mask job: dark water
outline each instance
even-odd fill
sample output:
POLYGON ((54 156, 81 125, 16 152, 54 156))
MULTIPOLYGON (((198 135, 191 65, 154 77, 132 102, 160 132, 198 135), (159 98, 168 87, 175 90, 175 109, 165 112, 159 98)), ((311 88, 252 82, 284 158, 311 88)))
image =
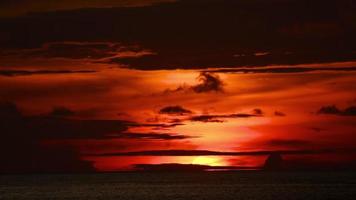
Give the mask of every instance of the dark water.
POLYGON ((356 173, 342 172, 325 172, 321 173, 303 172, 286 172, 282 173, 262 172, 209 172, 205 173, 119 173, 62 175, 64 174, 52 175, 12 175, 0 176, 0 199, 114 199, 133 200, 137 199, 148 200, 172 200, 207 199, 211 200, 230 199, 258 199, 269 200, 318 199, 356 199, 356 173))

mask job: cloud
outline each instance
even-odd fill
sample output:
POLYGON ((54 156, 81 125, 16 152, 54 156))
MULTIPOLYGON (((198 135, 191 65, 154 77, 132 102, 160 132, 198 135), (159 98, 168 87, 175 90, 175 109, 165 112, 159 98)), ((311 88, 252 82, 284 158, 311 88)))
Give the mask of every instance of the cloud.
POLYGON ((23 116, 14 103, 0 103, 0 117, 2 121, 0 128, 3 136, 14 136, 18 137, 25 134, 25 135, 34 139, 51 139, 55 140, 62 139, 95 139, 99 140, 106 139, 124 138, 129 139, 148 139, 171 140, 187 139, 192 137, 185 135, 173 133, 147 132, 137 133, 128 131, 130 127, 148 127, 171 128, 181 124, 141 124, 133 122, 120 120, 102 120, 96 119, 92 120, 72 119, 65 118, 75 115, 75 112, 65 107, 54 107, 52 111, 47 115, 43 116, 23 116))
POLYGON ((96 59, 111 57, 115 56, 120 49, 120 45, 112 43, 91 43, 85 42, 87 43, 79 42, 58 42, 56 43, 49 43, 45 44, 39 49, 35 49, 31 51, 24 51, 24 55, 28 56, 32 56, 52 58, 60 58, 81 59, 85 59, 89 58, 96 59))
POLYGON ((84 73, 82 74, 89 73, 94 73, 98 71, 90 70, 77 70, 79 71, 71 70, 37 70, 33 71, 23 70, 0 70, 0 76, 5 76, 10 77, 21 76, 40 75, 47 75, 66 74, 79 74, 84 73))
MULTIPOLYGON (((138 57, 115 57, 107 60, 107 63, 123 65, 131 69, 149 70, 168 69, 188 69, 233 68, 247 66, 263 66, 275 64, 291 65, 307 63, 324 63, 356 60, 355 47, 355 14, 354 10, 355 4, 348 0, 328 1, 317 0, 310 2, 306 0, 296 1, 292 0, 282 1, 248 1, 244 0, 226 1, 209 0, 205 1, 189 0, 183 0, 175 3, 156 4, 149 7, 101 8, 90 8, 77 10, 59 11, 32 14, 15 18, 1 19, 0 24, 0 44, 3 49, 22 49, 37 48, 49 43, 70 41, 81 42, 90 42, 105 41, 124 44, 137 45, 145 49, 149 49, 155 54, 148 54, 138 57), (269 53, 261 56, 261 52, 269 53), (319 9, 321 4, 324 9, 319 9)), ((83 58, 87 56, 108 56, 100 50, 100 46, 84 47, 84 51, 76 51, 81 48, 77 46, 73 50, 79 53, 72 54, 77 58, 83 58), (98 54, 92 53, 98 50, 98 54)), ((54 51, 48 49, 50 55, 61 56, 71 56, 57 46, 54 51)))
POLYGON ((352 106, 348 107, 343 110, 340 109, 334 105, 329 105, 331 106, 325 106, 319 109, 318 114, 327 114, 331 115, 348 116, 356 116, 356 106, 352 106))
POLYGON ((11 102, 0 102, 0 118, 3 119, 8 120, 17 119, 21 118, 21 112, 20 112, 15 104, 11 102))
MULTIPOLYGON (((0 165, 0 173, 11 172, 86 172, 95 170, 93 163, 82 159, 82 143, 89 152, 96 152, 96 149, 91 146, 97 143, 111 141, 118 138, 128 146, 139 143, 147 143, 152 142, 146 140, 154 140, 158 142, 189 139, 194 137, 177 133, 155 132, 133 132, 129 130, 131 127, 144 126, 133 122, 118 120, 92 120, 74 119, 68 118, 76 113, 65 107, 54 107, 52 111, 47 115, 43 115, 27 116, 23 115, 16 105, 10 102, 2 102, 0 106, 0 156, 2 159, 2 165, 0 165)), ((166 125, 156 124, 156 126, 162 127, 166 125)), ((115 143, 116 147, 123 144, 115 143)), ((99 150, 103 152, 104 147, 99 150)))
POLYGON ((82 60, 93 63, 107 63, 107 60, 115 58, 134 58, 142 56, 155 54, 149 50, 141 48, 137 45, 125 45, 120 43, 114 42, 94 42, 66 41, 61 42, 50 42, 44 44, 40 47, 25 49, 6 49, 0 50, 0 58, 8 60, 15 59, 19 57, 27 59, 61 59, 82 60))
POLYGON ((0 154, 1 158, 0 173, 34 173, 73 172, 77 172, 81 173, 86 172, 92 172, 96 171, 96 170, 92 162, 88 161, 82 159, 80 154, 72 147, 68 146, 45 146, 38 143, 32 143, 32 145, 30 140, 26 143, 22 141, 11 141, 7 140, 0 142, 0 154))
POLYGON ((226 116, 222 115, 197 115, 199 116, 194 116, 189 119, 192 121, 207 122, 225 122, 222 120, 217 118, 226 118, 226 116))
POLYGON ((165 140, 182 140, 191 138, 195 138, 194 137, 185 135, 168 133, 159 133, 155 132, 147 133, 140 133, 126 132, 118 136, 114 136, 119 138, 138 139, 146 139, 165 140))
POLYGON ((214 92, 223 92, 223 86, 224 84, 217 74, 210 73, 206 72, 202 72, 198 77, 198 79, 200 83, 196 85, 191 87, 192 90, 197 93, 214 92))
POLYGON ((345 72, 349 72, 356 71, 356 67, 326 67, 322 68, 302 67, 274 67, 272 68, 247 68, 231 69, 227 69, 209 70, 209 72, 216 73, 301 73, 319 71, 328 71, 345 72))
POLYGON ((283 155, 303 155, 326 154, 344 154, 355 153, 356 151, 355 149, 328 149, 312 150, 307 149, 303 150, 291 150, 269 151, 252 151, 230 152, 211 151, 207 150, 162 150, 144 151, 122 152, 111 153, 95 154, 91 154, 87 156, 97 156, 101 157, 112 156, 263 156, 270 155, 276 153, 283 155))
POLYGON ((253 113, 256 115, 263 115, 264 114, 262 110, 262 109, 257 108, 253 110, 253 113))
MULTIPOLYGON (((130 127, 147 126, 149 125, 138 124, 134 122, 118 120, 93 120, 71 119, 64 118, 76 114, 67 108, 63 107, 55 107, 48 116, 23 116, 14 103, 0 103, 0 117, 2 121, 0 124, 0 130, 2 134, 1 137, 21 137, 25 136, 35 140, 51 140, 80 139, 94 139, 98 140, 119 138, 136 139, 150 139, 173 140, 192 138, 186 135, 170 133, 161 133, 151 132, 135 133, 128 131, 130 127)), ((154 124, 150 126, 164 127, 169 128, 177 125, 175 124, 166 125, 164 124, 154 124)))
POLYGON ((166 94, 178 92, 191 92, 200 93, 219 92, 224 92, 224 88, 223 88, 225 84, 220 78, 218 75, 210 72, 202 72, 198 75, 197 79, 199 83, 195 85, 189 85, 185 84, 180 86, 175 89, 166 89, 162 94, 166 94))
POLYGON ((84 120, 70 119, 62 118, 65 116, 55 115, 50 117, 25 117, 27 130, 25 132, 33 138, 57 140, 74 139, 93 139, 97 140, 114 139, 142 139, 165 140, 181 140, 191 138, 190 136, 179 134, 150 132, 136 133, 128 131, 131 126, 135 127, 136 126, 134 122, 123 121, 119 120, 84 120))
POLYGON ((321 114, 332 114, 337 115, 343 112, 339 110, 335 105, 330 105, 332 106, 325 106, 319 109, 318 113, 321 114))
POLYGON ((238 118, 244 118, 259 117, 263 116, 263 114, 262 110, 258 109, 257 110, 255 109, 253 114, 243 113, 231 114, 213 115, 199 115, 193 116, 190 118, 189 119, 190 121, 209 122, 225 122, 221 119, 238 118))
POLYGON ((168 106, 166 107, 165 107, 161 109, 160 109, 159 113, 161 114, 176 115, 183 115, 190 114, 193 112, 180 106, 168 106))
POLYGON ((287 115, 285 113, 278 111, 276 111, 275 110, 274 115, 280 117, 284 117, 287 115))
POLYGON ((310 127, 310 129, 316 132, 320 132, 328 130, 326 129, 315 127, 310 127))
MULTIPOLYGON (((73 148, 69 146, 46 146, 41 143, 41 138, 36 130, 32 129, 30 123, 29 119, 23 116, 15 104, 11 103, 0 103, 0 155, 1 159, 0 172, 3 173, 48 172, 85 172, 94 171, 95 169, 91 162, 83 160, 78 152, 73 148)), ((48 135, 54 134, 53 132, 49 132, 48 135)), ((41 126, 46 124, 38 124, 41 126)), ((60 134, 65 134, 64 132, 60 134)))
POLYGON ((142 124, 139 123, 131 124, 131 127, 152 127, 156 129, 160 129, 175 128, 173 127, 184 125, 182 122, 183 122, 183 120, 177 119, 176 118, 173 122, 167 123, 149 124, 151 123, 146 124, 142 123, 142 124))
POLYGON ((304 147, 311 144, 311 142, 306 140, 292 139, 273 139, 266 141, 266 143, 268 146, 275 147, 304 147))
POLYGON ((350 116, 356 116, 356 106, 353 106, 346 108, 343 113, 345 114, 343 115, 350 116))
POLYGON ((78 0, 74 3, 69 0, 62 0, 59 2, 55 1, 53 2, 49 2, 45 0, 2 0, 0 3, 1 7, 0 8, 0 17, 9 17, 28 14, 28 13, 41 12, 48 12, 62 10, 68 10, 88 8, 93 8, 98 7, 96 8, 117 7, 140 7, 153 5, 159 3, 169 2, 173 2, 176 0, 122 0, 118 1, 114 0, 102 0, 98 1, 94 0, 89 1, 85 0, 78 0))
POLYGON ((69 117, 74 115, 76 113, 71 110, 65 107, 54 107, 50 114, 48 115, 55 117, 69 117))

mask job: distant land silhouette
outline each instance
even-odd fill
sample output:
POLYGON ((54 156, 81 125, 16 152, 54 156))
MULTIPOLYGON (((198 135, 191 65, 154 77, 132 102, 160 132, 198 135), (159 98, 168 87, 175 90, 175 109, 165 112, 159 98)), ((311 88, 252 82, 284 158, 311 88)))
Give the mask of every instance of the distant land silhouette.
POLYGON ((284 162, 282 156, 278 153, 271 153, 267 158, 263 167, 264 170, 272 171, 276 171, 281 170, 285 167, 283 166, 284 162))
POLYGON ((192 164, 166 163, 160 164, 137 164, 133 166, 134 171, 153 172, 185 172, 208 171, 235 171, 246 170, 269 171, 277 172, 290 171, 344 171, 342 170, 351 171, 356 171, 356 162, 343 162, 339 163, 327 162, 320 162, 300 160, 288 160, 284 159, 282 155, 278 152, 274 152, 268 155, 263 166, 215 166, 192 164))
POLYGON ((228 166, 211 166, 207 165, 189 164, 168 163, 164 164, 138 164, 134 165, 135 170, 140 171, 162 172, 184 172, 205 171, 227 171, 244 170, 248 170, 255 169, 257 168, 249 167, 228 166))
POLYGON ((281 154, 277 152, 270 154, 265 161, 264 165, 261 169, 261 170, 268 171, 355 171, 356 169, 356 162, 355 160, 351 161, 338 162, 328 161, 320 161, 304 160, 303 157, 300 159, 287 160, 282 157, 282 154, 281 154))

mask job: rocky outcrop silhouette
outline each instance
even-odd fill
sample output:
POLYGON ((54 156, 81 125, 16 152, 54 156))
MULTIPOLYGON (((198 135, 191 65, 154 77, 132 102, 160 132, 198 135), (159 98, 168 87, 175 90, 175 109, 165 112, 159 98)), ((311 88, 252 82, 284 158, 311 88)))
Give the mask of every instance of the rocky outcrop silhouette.
POLYGON ((281 154, 277 153, 271 153, 267 158, 264 165, 263 169, 269 171, 279 171, 284 169, 284 162, 282 157, 281 154))

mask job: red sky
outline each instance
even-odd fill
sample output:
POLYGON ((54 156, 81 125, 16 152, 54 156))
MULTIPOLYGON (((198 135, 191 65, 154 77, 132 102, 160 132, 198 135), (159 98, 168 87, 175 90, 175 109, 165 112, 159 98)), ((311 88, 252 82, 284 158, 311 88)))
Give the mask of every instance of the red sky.
MULTIPOLYGON (((252 167, 262 166, 270 151, 292 151, 296 153, 282 155, 288 161, 302 165, 319 166, 354 163, 356 96, 355 39, 351 36, 355 31, 354 16, 342 2, 331 4, 314 3, 310 6, 317 8, 313 16, 303 3, 272 1, 264 5, 258 1, 252 1, 251 6, 242 0, 237 3, 212 1, 189 3, 185 1, 159 5, 153 5, 145 1, 145 7, 115 8, 105 8, 119 6, 110 1, 94 1, 88 6, 81 1, 61 4, 56 10, 71 9, 70 11, 52 12, 53 8, 42 2, 22 1, 6 5, 16 8, 13 13, 23 13, 24 5, 31 4, 35 10, 50 13, 2 18, 0 62, 1 140, 1 156, 7 164, 0 169, 4 171, 52 171, 69 170, 82 171, 91 170, 104 171, 133 169, 136 164, 157 164, 170 163, 217 166, 252 167), (225 15, 212 16, 201 22, 199 29, 193 25, 211 12, 221 13, 226 7, 230 8, 225 15), (289 5, 298 18, 277 19, 289 5), (226 152, 262 152, 261 155, 226 155, 226 152), (258 11, 266 5, 277 10, 275 15, 258 11), (225 155, 198 154, 202 150, 221 152, 225 155), (201 15, 194 12, 198 6, 204 6, 201 15), (180 150, 176 155, 165 155, 172 150, 180 150), (77 8, 98 7, 92 11, 77 8), (194 22, 185 22, 184 17, 190 17, 194 22), (168 13, 172 13, 165 19, 161 18, 168 13), (187 11, 182 20, 182 11, 187 11), (328 29, 328 34, 321 34, 328 29)), ((142 5, 142 1, 126 1, 131 5, 142 5)))

